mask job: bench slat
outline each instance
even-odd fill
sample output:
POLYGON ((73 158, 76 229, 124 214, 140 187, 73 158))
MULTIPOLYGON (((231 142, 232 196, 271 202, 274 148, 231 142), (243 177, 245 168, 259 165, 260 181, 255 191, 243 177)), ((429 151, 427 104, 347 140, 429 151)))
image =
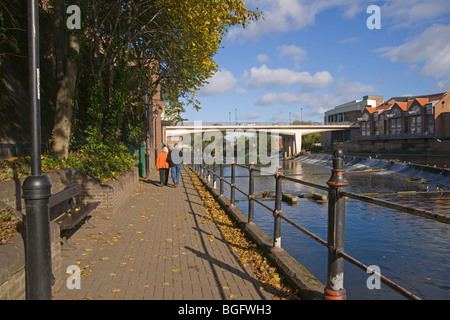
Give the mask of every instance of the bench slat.
POLYGON ((71 187, 53 195, 49 198, 49 208, 51 208, 59 204, 64 201, 66 201, 74 197, 80 193, 81 191, 80 187, 78 185, 74 185, 76 186, 71 187))
POLYGON ((71 229, 79 223, 92 211, 101 203, 99 202, 90 202, 92 203, 87 203, 80 206, 78 211, 72 210, 68 213, 67 213, 55 220, 56 224, 57 222, 60 227, 60 230, 66 230, 71 229))

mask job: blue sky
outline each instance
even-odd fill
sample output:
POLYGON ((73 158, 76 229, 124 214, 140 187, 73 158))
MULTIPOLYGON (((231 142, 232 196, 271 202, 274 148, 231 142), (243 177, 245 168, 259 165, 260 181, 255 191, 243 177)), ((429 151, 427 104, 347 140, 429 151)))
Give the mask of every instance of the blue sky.
POLYGON ((450 0, 401 0, 379 1, 357 0, 251 0, 246 2, 248 8, 259 8, 266 19, 251 23, 248 28, 234 27, 230 29, 215 60, 220 69, 199 92, 202 110, 198 111, 188 110, 181 116, 191 121, 220 122, 235 121, 236 117, 238 122, 271 122, 295 120, 309 120, 323 122, 323 112, 336 106, 369 95, 382 95, 385 100, 393 96, 427 94, 450 90, 450 0), (381 29, 370 30, 365 23, 373 15, 366 10, 371 5, 378 5, 381 15, 381 29))

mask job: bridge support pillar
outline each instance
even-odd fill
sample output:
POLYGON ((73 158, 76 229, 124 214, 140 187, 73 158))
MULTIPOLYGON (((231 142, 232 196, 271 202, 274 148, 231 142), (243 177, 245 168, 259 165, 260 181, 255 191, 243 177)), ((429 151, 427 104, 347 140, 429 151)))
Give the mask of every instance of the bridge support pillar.
POLYGON ((302 144, 302 134, 300 133, 295 133, 294 140, 295 138, 295 154, 299 154, 301 152, 302 144))

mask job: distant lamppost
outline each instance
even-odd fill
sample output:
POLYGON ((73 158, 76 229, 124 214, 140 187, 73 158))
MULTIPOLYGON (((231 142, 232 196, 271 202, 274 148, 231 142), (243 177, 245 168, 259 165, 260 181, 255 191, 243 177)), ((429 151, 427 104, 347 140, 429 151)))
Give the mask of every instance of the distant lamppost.
POLYGON ((142 100, 145 106, 145 112, 146 116, 145 121, 146 131, 145 152, 145 176, 148 180, 149 176, 150 164, 149 153, 150 133, 150 126, 149 122, 150 120, 149 115, 148 104, 149 100, 148 98, 148 94, 147 92, 143 95, 142 100))
POLYGON ((154 150, 154 161, 156 162, 157 157, 158 153, 157 138, 157 119, 159 115, 159 111, 157 106, 153 106, 152 119, 154 119, 154 121, 152 121, 153 125, 153 132, 154 150))
POLYGON ((51 253, 49 225, 49 199, 51 195, 51 184, 47 177, 43 176, 41 170, 41 141, 39 75, 40 77, 39 52, 39 12, 38 1, 34 0, 28 0, 28 40, 29 62, 29 88, 31 131, 31 176, 27 177, 22 186, 26 209, 26 281, 27 288, 26 293, 29 300, 51 300, 51 287, 54 280, 51 267, 51 253))
POLYGON ((238 124, 237 121, 237 109, 235 109, 235 120, 236 126, 238 124))

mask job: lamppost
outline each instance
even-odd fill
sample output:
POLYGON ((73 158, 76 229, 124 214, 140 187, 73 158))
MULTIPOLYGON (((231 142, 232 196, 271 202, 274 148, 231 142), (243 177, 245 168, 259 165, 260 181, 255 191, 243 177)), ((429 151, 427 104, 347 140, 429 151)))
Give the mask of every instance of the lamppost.
POLYGON ((40 71, 39 58, 39 14, 38 1, 34 0, 28 0, 28 40, 29 62, 29 94, 31 114, 31 176, 27 177, 22 186, 26 209, 26 259, 27 299, 32 300, 51 300, 51 288, 53 280, 51 265, 51 253, 49 223, 49 200, 51 193, 51 184, 47 177, 43 176, 41 170, 41 146, 40 105, 39 80, 40 71))
POLYGON ((149 153, 150 133, 150 122, 148 106, 148 93, 146 92, 142 98, 143 102, 145 106, 145 110, 146 118, 145 117, 146 125, 145 123, 146 128, 146 132, 145 151, 145 178, 149 178, 150 161, 149 157, 149 153))

